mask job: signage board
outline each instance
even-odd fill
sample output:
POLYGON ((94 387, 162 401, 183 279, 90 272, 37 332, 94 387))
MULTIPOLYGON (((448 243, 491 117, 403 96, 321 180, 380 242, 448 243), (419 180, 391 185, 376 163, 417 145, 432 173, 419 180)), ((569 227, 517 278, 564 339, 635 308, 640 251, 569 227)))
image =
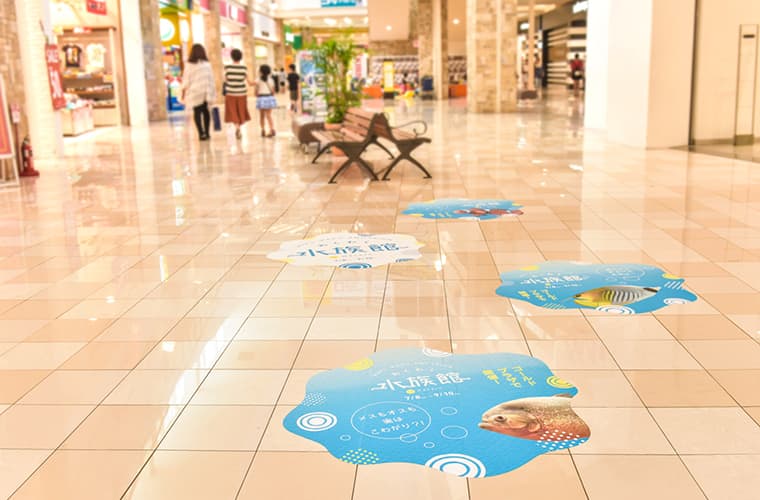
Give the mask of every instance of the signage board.
POLYGON ((60 53, 57 45, 53 44, 46 44, 45 49, 45 57, 48 73, 50 92, 54 110, 60 110, 66 106, 66 101, 63 88, 62 79, 60 53))
POLYGON ((86 11, 93 14, 100 15, 107 15, 107 6, 105 0, 86 0, 86 11))

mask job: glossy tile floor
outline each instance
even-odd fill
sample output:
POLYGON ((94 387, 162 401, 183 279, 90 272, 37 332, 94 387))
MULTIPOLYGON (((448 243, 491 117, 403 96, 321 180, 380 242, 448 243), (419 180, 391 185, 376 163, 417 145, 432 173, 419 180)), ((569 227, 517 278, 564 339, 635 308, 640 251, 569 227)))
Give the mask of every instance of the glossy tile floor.
POLYGON ((399 168, 391 182, 370 183, 354 168, 336 185, 325 184, 336 164, 311 165, 289 137, 285 111, 279 112, 280 136, 264 141, 251 126, 241 147, 222 133, 200 146, 181 118, 143 130, 108 129, 67 142, 68 156, 62 161, 40 163, 44 176, 0 193, 0 499, 209 499, 304 500, 669 499, 749 500, 760 490, 760 169, 756 164, 671 150, 639 151, 614 146, 580 129, 580 107, 560 95, 507 116, 466 115, 463 103, 393 103, 388 110, 396 123, 419 117, 431 122, 432 143, 417 154, 434 172, 431 182, 410 166, 399 168), (574 449, 546 455, 507 475, 469 481, 412 465, 353 466, 329 457, 318 445, 285 432, 280 420, 302 397, 306 380, 317 371, 343 365, 374 350, 413 345, 467 353, 500 351, 532 353, 581 390, 573 405, 592 428, 591 441, 574 449), (686 286, 699 295, 698 302, 639 316, 620 317, 543 309, 495 296, 499 272, 547 260, 650 263, 687 278, 686 286), (333 231, 396 232, 414 235, 425 244, 422 260, 369 270, 291 267, 264 258, 283 241, 333 231), (438 197, 501 197, 524 203, 525 216, 486 222, 429 221, 398 214, 409 203, 438 197))

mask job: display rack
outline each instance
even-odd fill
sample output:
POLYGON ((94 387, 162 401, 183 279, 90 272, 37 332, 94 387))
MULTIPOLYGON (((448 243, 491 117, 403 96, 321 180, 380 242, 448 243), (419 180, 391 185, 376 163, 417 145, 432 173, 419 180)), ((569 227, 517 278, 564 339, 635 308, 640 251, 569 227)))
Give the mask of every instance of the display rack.
MULTIPOLYGON (((65 93, 76 97, 73 101, 87 100, 91 102, 92 122, 94 126, 108 126, 121 124, 121 115, 119 93, 115 83, 113 53, 113 47, 110 30, 105 28, 87 28, 78 32, 66 29, 59 37, 59 45, 64 51, 62 58, 63 89, 65 93), (72 64, 66 59, 65 47, 78 47, 80 52, 78 64, 72 64), (100 50, 96 61, 89 49, 94 46, 100 50)), ((73 111, 82 108, 79 103, 75 101, 76 107, 69 106, 73 111)), ((73 131, 82 129, 76 126, 70 132, 76 135, 73 131)), ((84 115, 84 110, 72 114, 84 115)), ((78 119, 78 123, 86 123, 87 120, 78 119)))

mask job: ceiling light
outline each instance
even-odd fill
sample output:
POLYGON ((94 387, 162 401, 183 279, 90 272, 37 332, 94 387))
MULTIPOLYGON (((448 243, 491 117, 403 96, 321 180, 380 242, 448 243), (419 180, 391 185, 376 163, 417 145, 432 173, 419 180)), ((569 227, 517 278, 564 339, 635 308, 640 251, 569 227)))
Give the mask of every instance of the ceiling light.
POLYGON ((368 17, 365 17, 364 20, 364 24, 368 24, 368 17))
POLYGON ((454 25, 456 25, 460 24, 460 20, 458 18, 454 18, 456 19, 452 19, 454 20, 452 21, 454 25))
POLYGON ((338 23, 337 22, 335 19, 331 18, 324 18, 324 22, 329 26, 334 26, 338 23))
POLYGON ((344 24, 348 25, 352 25, 352 21, 351 18, 347 17, 344 17, 343 22, 344 20, 344 24))
POLYGON ((387 25, 385 29, 388 31, 391 31, 392 30, 392 26, 391 25, 387 25))

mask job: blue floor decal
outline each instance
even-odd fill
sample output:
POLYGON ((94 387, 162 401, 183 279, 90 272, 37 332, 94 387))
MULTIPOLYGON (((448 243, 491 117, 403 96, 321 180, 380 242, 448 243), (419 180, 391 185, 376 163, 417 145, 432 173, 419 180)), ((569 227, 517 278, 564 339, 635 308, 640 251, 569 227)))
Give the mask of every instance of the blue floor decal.
POLYGON ((509 200, 470 199, 441 199, 428 202, 412 203, 402 214, 409 215, 430 219, 465 219, 490 220, 505 216, 511 216, 522 215, 522 205, 518 205, 509 200))
POLYGON ((335 457, 345 462, 363 465, 396 462, 419 464, 461 477, 484 477, 502 474, 521 466, 539 455, 580 445, 590 437, 589 427, 571 410, 571 398, 579 392, 573 385, 559 378, 540 360, 525 355, 506 353, 459 355, 423 348, 409 348, 382 351, 344 367, 317 374, 309 380, 303 402, 286 416, 283 424, 290 432, 320 443, 335 457))
POLYGON ((495 291, 499 295, 528 302, 548 309, 592 309, 615 314, 637 314, 655 311, 666 306, 691 302, 697 299, 695 295, 683 289, 684 279, 671 275, 656 267, 638 264, 588 264, 573 262, 548 262, 501 274, 502 285, 495 291))
POLYGON ((330 266, 348 269, 367 269, 388 264, 416 260, 422 257, 419 250, 423 245, 412 236, 401 234, 367 234, 345 233, 321 234, 315 238, 282 242, 280 249, 267 255, 268 258, 299 266, 330 266))

